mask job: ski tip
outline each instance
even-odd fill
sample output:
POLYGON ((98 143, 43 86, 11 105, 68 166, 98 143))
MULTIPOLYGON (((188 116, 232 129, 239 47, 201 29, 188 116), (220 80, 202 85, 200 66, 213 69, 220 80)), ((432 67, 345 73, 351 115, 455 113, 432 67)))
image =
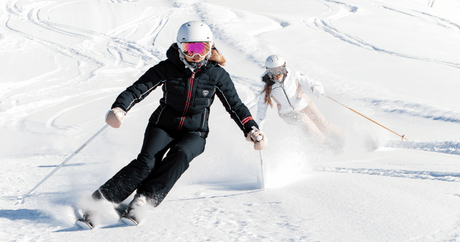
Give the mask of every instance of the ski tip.
POLYGON ((131 226, 137 226, 140 224, 137 221, 132 218, 128 217, 122 217, 120 220, 125 224, 131 226))
POLYGON ((92 230, 93 228, 93 226, 89 223, 88 222, 81 219, 77 220, 75 224, 82 230, 92 230))

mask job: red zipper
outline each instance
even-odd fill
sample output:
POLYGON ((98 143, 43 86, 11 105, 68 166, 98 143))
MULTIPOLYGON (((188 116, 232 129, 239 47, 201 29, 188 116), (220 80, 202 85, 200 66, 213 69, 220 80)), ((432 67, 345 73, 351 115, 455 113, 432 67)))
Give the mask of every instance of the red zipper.
MULTIPOLYGON (((190 105, 192 95, 193 87, 194 80, 196 72, 193 72, 189 80, 188 91, 187 96, 187 100, 184 108, 183 115, 179 124, 178 129, 179 130, 181 129, 183 125, 185 120, 185 116, 187 112, 190 105)), ((199 71, 198 69, 197 73, 199 71)))

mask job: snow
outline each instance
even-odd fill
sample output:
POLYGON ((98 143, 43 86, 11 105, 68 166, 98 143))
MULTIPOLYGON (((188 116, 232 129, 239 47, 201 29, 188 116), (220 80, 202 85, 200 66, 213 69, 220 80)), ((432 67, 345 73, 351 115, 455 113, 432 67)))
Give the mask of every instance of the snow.
POLYGON ((313 1, 171 0, 108 0, 92 1, 0 0, 0 161, 2 165, 0 172, 0 237, 2 241, 208 241, 460 241, 460 61, 460 2, 453 0, 434 1, 418 0, 317 0, 313 1), (131 110, 121 129, 107 129, 25 199, 25 204, 15 205, 17 197, 25 194, 105 125, 104 116, 117 95, 153 65, 163 59, 180 25, 188 20, 199 20, 209 24, 216 37, 216 44, 227 60, 226 70, 231 74, 242 100, 256 113, 254 101, 261 86, 259 79, 265 58, 274 53, 282 55, 291 67, 323 83, 328 95, 401 135, 405 135, 406 141, 325 97, 312 99, 327 118, 347 129, 348 137, 342 153, 322 149, 305 137, 302 131, 283 122, 271 108, 263 128, 269 139, 269 146, 262 153, 265 166, 266 190, 258 191, 259 157, 217 100, 211 112, 210 132, 205 153, 194 160, 163 203, 156 209, 143 212, 140 227, 102 228, 117 221, 108 203, 91 204, 101 210, 99 229, 91 231, 69 231, 76 220, 71 207, 88 205, 90 194, 137 155, 149 116, 158 104, 162 91, 157 90, 131 110), (368 146, 377 142, 378 150, 368 151, 368 146))

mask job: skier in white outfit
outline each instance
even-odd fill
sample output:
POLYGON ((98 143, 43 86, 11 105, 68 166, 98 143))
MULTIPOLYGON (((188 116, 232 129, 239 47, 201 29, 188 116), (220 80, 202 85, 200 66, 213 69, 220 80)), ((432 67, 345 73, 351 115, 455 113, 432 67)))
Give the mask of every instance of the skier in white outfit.
POLYGON ((262 81, 266 83, 259 97, 257 116, 257 124, 262 125, 265 119, 268 106, 273 106, 272 100, 277 104, 278 112, 280 117, 287 122, 291 124, 303 124, 308 132, 318 143, 323 144, 327 139, 329 143, 337 144, 344 132, 342 128, 328 121, 319 111, 308 95, 304 94, 311 92, 319 98, 324 94, 324 88, 320 83, 286 67, 286 62, 280 55, 272 55, 267 58, 265 63, 266 69, 262 76, 262 81))

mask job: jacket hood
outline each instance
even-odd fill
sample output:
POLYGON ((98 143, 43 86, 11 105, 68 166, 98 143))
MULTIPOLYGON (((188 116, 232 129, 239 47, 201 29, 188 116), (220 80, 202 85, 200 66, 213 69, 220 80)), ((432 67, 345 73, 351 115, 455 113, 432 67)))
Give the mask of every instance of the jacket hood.
POLYGON ((178 47, 176 43, 173 43, 169 48, 166 53, 167 58, 171 61, 176 65, 180 67, 184 67, 185 69, 185 64, 180 60, 178 51, 178 47))

